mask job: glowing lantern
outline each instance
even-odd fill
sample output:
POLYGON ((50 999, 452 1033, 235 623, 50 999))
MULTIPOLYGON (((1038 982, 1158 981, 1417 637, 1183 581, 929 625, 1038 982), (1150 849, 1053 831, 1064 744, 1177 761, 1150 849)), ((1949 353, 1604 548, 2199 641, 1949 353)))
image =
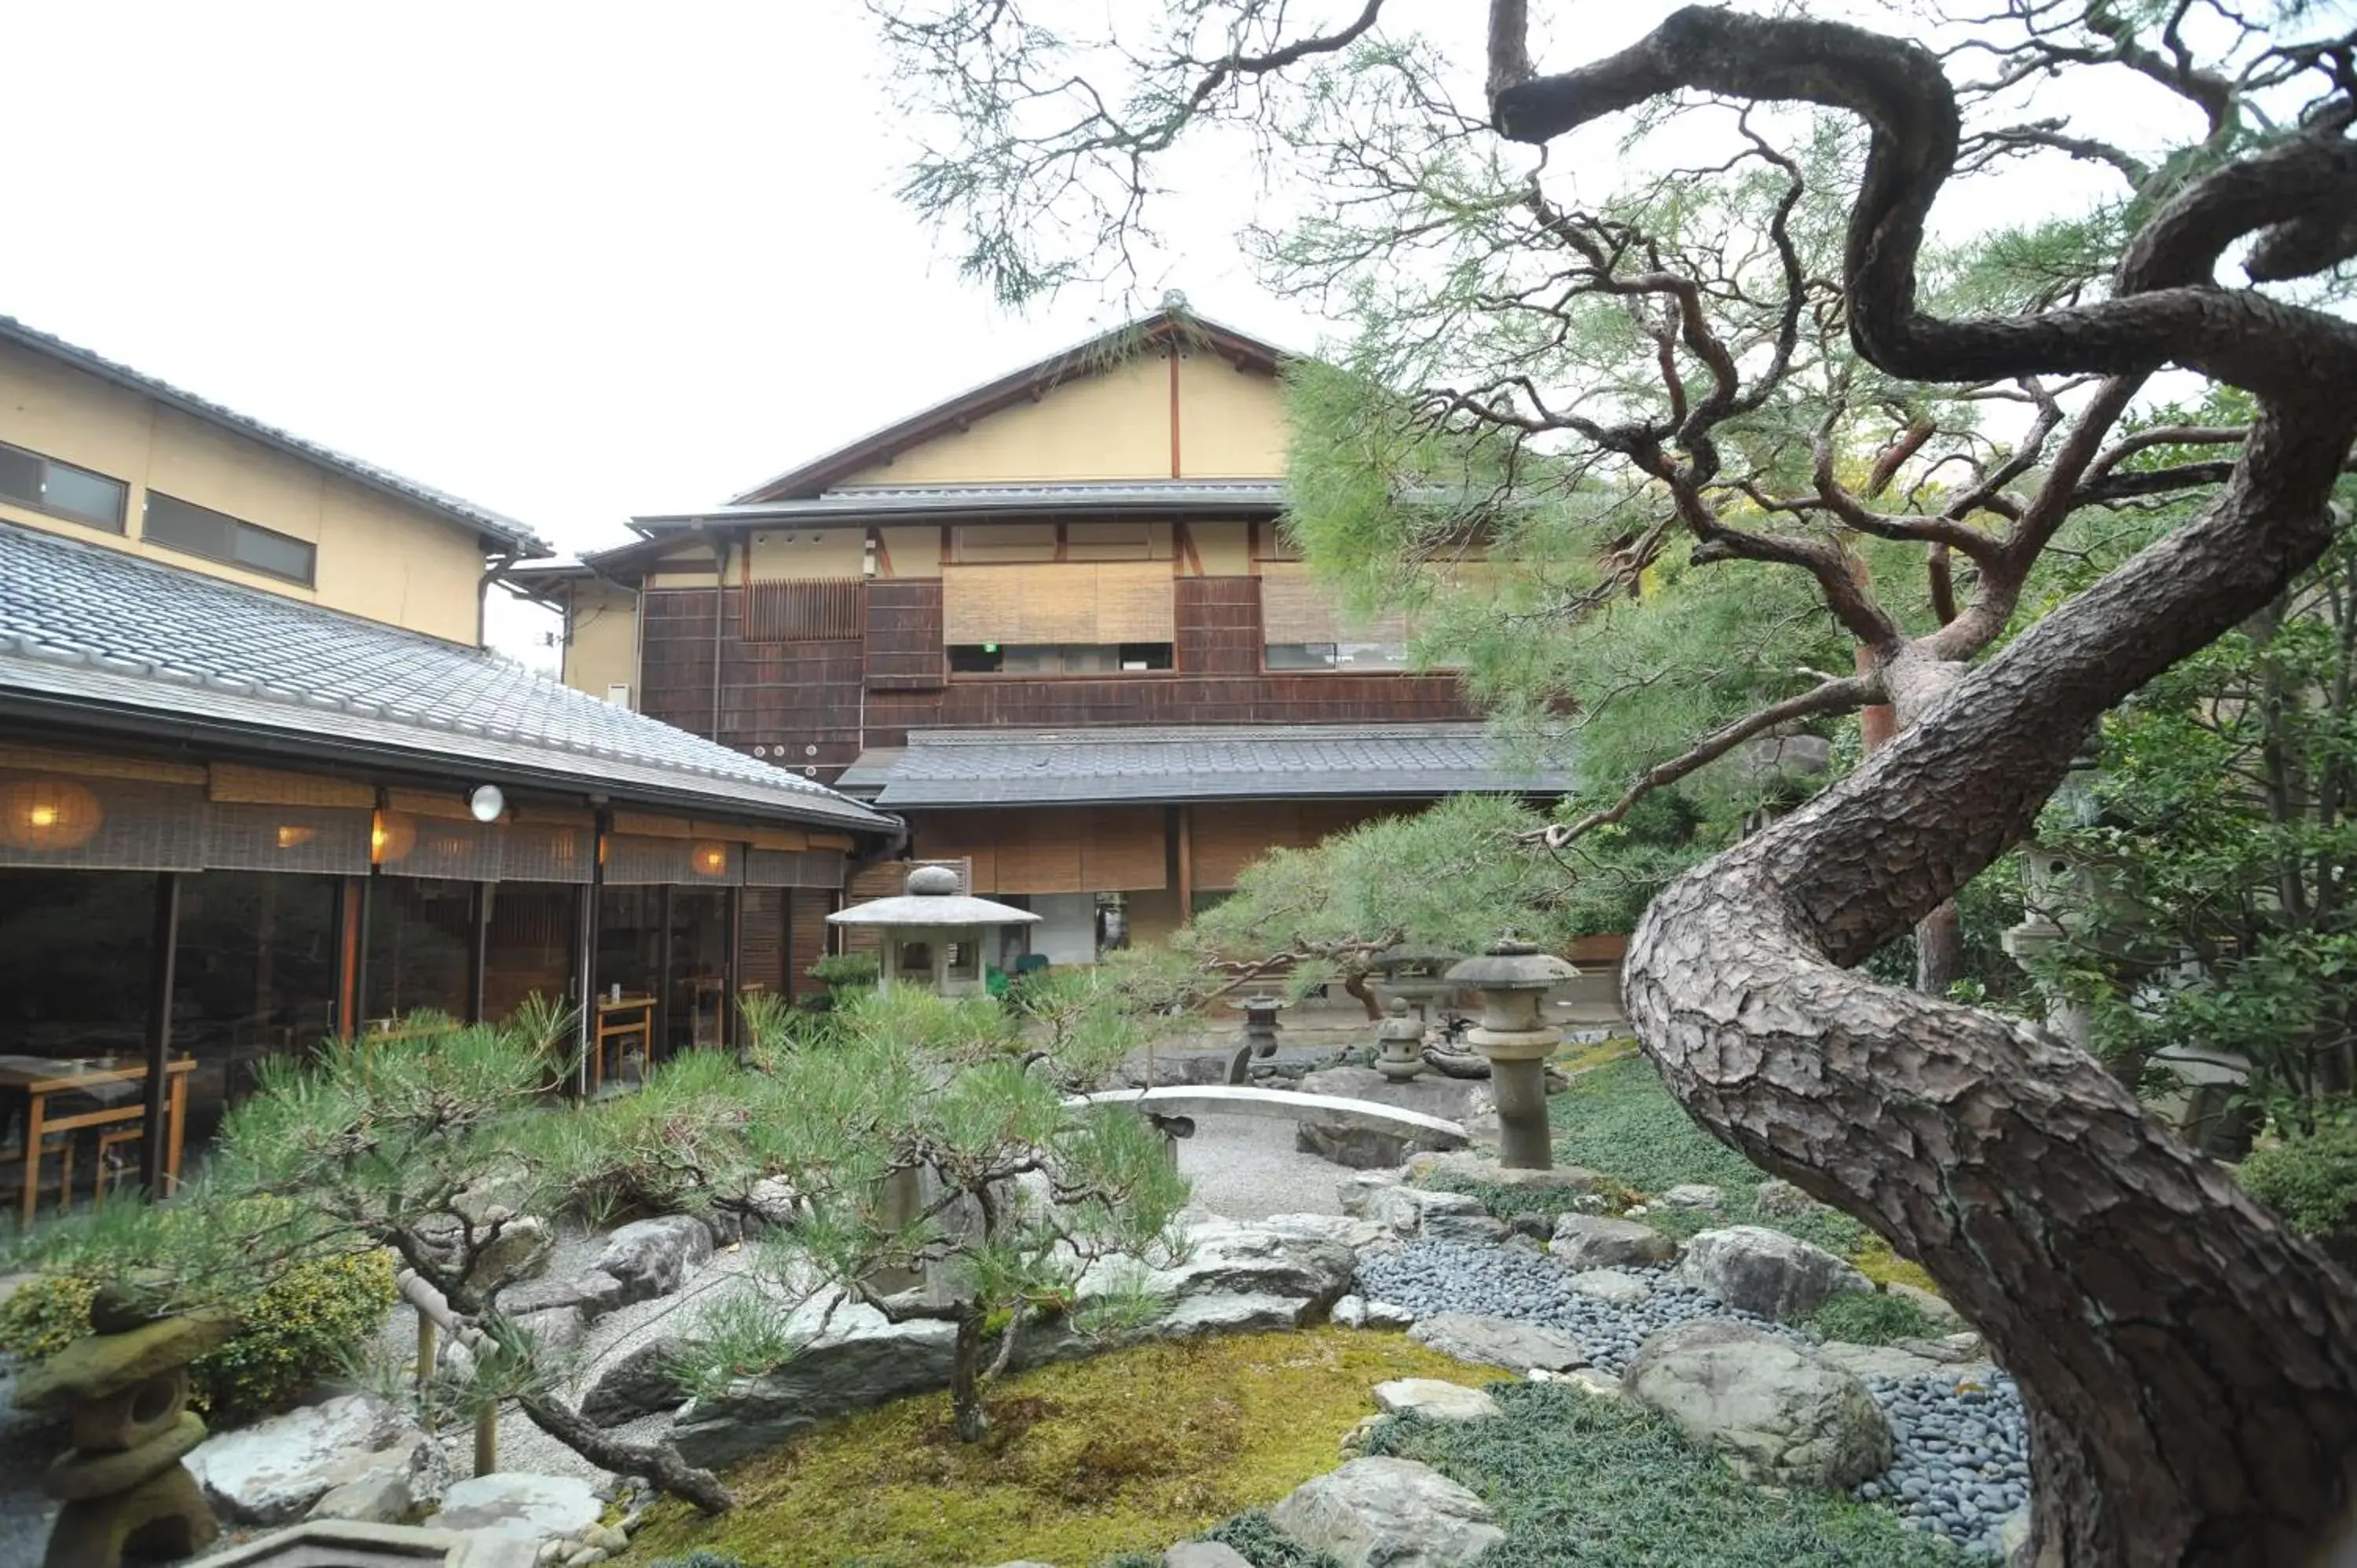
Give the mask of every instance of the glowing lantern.
POLYGON ((275 839, 277 846, 283 850, 296 848, 309 843, 316 838, 317 830, 309 826, 296 825, 281 825, 276 829, 275 839))
POLYGON ((103 811, 96 796, 88 788, 68 779, 30 779, 0 787, 0 842, 14 849, 40 852, 67 852, 84 846, 103 824, 103 811))
POLYGON ((379 865, 399 862, 407 856, 415 846, 417 832, 416 820, 405 814, 380 811, 374 817, 371 843, 372 863, 379 865))
POLYGON ((692 864, 694 873, 701 876, 717 876, 725 875, 728 866, 727 846, 724 843, 708 842, 696 844, 692 851, 692 864))

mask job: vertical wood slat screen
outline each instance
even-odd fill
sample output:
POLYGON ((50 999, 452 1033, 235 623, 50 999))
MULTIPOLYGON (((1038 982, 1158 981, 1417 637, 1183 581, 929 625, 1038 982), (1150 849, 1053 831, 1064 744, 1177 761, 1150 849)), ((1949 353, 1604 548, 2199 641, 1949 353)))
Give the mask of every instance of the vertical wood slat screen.
POLYGON ((1405 616, 1396 611, 1380 612, 1369 618, 1345 614, 1333 589, 1312 577, 1305 567, 1290 563, 1265 563, 1261 576, 1262 614, 1267 642, 1283 644, 1357 641, 1395 643, 1408 640, 1409 631, 1405 616))
POLYGON ((1196 805, 1191 821, 1192 885, 1197 891, 1232 890, 1243 869, 1275 847, 1306 847, 1370 820, 1417 809, 1414 804, 1361 800, 1244 801, 1211 807, 1196 805))
POLYGON ((787 890, 787 980, 790 992, 798 998, 819 988, 807 972, 809 966, 828 950, 829 929, 824 918, 834 907, 834 895, 823 890, 798 888, 787 890))
POLYGON ((1060 810, 927 812, 917 828, 926 854, 963 856, 971 861, 974 892, 985 895, 1138 891, 1162 888, 1168 881, 1165 816, 1160 807, 1103 806, 1060 810))
POLYGON ((865 634, 866 584, 864 578, 843 578, 756 581, 740 596, 740 636, 745 641, 857 640, 865 634))
POLYGON ((788 890, 781 887, 748 887, 741 896, 737 975, 740 988, 786 995, 790 990, 786 968, 788 890))
POLYGON ((1166 643, 1175 641, 1174 577, 1168 562, 1144 561, 943 568, 943 641, 952 646, 993 643, 1015 646, 1072 644, 1166 643))

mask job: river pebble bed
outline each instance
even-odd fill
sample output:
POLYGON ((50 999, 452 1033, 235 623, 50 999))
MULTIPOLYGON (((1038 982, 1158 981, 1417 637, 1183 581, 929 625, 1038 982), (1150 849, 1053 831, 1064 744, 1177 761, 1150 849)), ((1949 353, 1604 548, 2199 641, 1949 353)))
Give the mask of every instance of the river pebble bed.
MULTIPOLYGON (((1620 1376, 1646 1337, 1661 1329, 1697 1317, 1729 1318, 1808 1344, 1806 1336, 1754 1314, 1735 1310, 1660 1268, 1621 1268, 1651 1285, 1643 1300, 1617 1306, 1573 1290, 1574 1273, 1548 1254, 1519 1247, 1418 1240, 1395 1248, 1371 1249, 1358 1257, 1358 1286, 1369 1300, 1391 1303, 1420 1317, 1446 1312, 1471 1313, 1545 1324, 1578 1337, 1598 1369, 1620 1376)), ((1996 1555, 1998 1529, 2028 1498, 2028 1432, 2018 1392, 2011 1378, 2000 1373, 1985 1383, 1945 1374, 1863 1380, 1892 1426, 1895 1458, 1890 1468, 1853 1489, 1854 1498, 1893 1509, 1912 1528, 1935 1531, 1972 1552, 1996 1555)))

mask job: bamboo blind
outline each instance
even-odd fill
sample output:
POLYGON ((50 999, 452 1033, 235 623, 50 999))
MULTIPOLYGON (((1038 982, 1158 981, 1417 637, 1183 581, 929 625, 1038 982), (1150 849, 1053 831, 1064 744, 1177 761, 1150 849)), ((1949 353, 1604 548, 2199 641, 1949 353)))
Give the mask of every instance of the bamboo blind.
POLYGON ((952 532, 952 561, 962 564, 974 564, 1052 561, 1057 544, 1057 529, 1054 523, 996 523, 982 525, 956 525, 952 532))
POLYGON ((1310 576, 1306 568, 1291 562, 1265 563, 1260 579, 1265 640, 1272 643, 1323 643, 1351 641, 1401 643, 1409 639, 1406 618, 1394 610, 1363 618, 1345 615, 1332 588, 1310 576))
POLYGON ((386 792, 387 810, 394 812, 433 819, 473 822, 473 814, 468 800, 456 794, 395 789, 386 792))
POLYGON ((210 767, 210 798, 218 802, 270 805, 315 806, 370 810, 376 805, 376 791, 372 786, 358 781, 217 762, 210 767))
POLYGON ((993 643, 1016 646, 1164 643, 1175 641, 1174 585, 1168 562, 1140 561, 943 568, 943 642, 952 646, 993 643))
POLYGON ((209 778, 203 765, 177 763, 139 757, 88 753, 12 742, 0 744, 0 767, 91 778, 134 779, 159 783, 205 785, 209 778))
POLYGON ((918 827, 926 854, 963 858, 971 862, 974 891, 987 895, 1133 891, 1162 888, 1168 880, 1164 813, 1159 807, 1101 807, 1077 809, 928 812, 918 827))
POLYGON ((1191 820, 1192 886, 1196 891, 1222 891, 1233 888, 1243 869, 1275 847, 1306 847, 1358 824, 1407 809, 1384 802, 1340 800, 1240 802, 1215 810, 1195 807, 1191 820))
POLYGON ((662 838, 691 838, 696 835, 695 824, 689 820, 637 812, 618 811, 613 813, 611 825, 614 834, 662 838))

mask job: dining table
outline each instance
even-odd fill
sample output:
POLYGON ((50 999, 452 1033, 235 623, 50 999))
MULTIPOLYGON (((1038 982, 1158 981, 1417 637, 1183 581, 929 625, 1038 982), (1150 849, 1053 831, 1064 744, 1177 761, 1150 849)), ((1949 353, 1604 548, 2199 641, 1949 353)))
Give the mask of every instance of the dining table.
MULTIPOLYGON (((0 1102, 7 1112, 0 1116, 0 1132, 21 1121, 25 1153, 20 1209, 21 1221, 28 1225, 36 1215, 44 1141, 49 1136, 143 1121, 148 1065, 143 1058, 122 1057, 68 1058, 0 1054, 0 1102), (51 1110, 52 1099, 86 1099, 91 1108, 51 1110)), ((177 1185, 182 1159, 188 1075, 196 1066, 194 1057, 182 1056, 166 1063, 167 1094, 162 1176, 165 1191, 177 1185)), ((70 1196, 60 1193, 61 1208, 70 1196)))

